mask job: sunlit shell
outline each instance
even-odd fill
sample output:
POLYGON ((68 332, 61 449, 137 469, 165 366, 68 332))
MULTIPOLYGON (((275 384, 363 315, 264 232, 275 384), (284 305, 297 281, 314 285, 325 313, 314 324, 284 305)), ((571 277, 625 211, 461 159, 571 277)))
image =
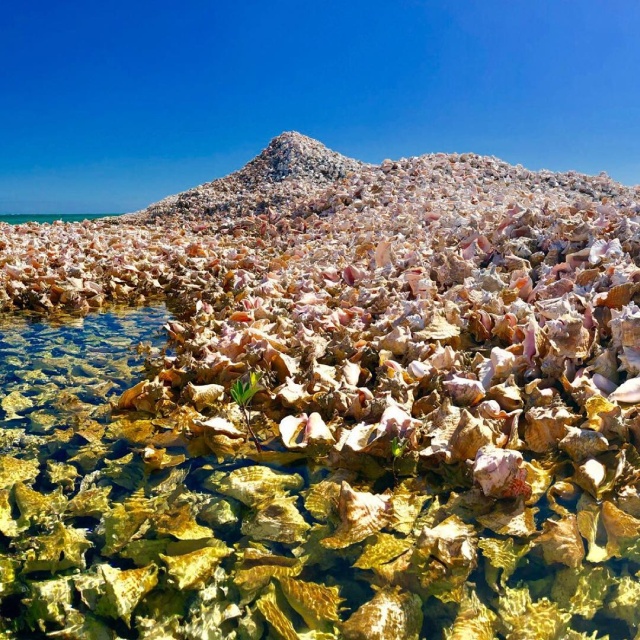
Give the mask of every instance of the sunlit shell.
POLYGON ((338 508, 340 523, 333 535, 322 540, 322 545, 328 548, 337 549, 344 548, 362 540, 370 535, 379 531, 391 523, 392 515, 392 509, 389 495, 378 495, 367 492, 360 492, 353 490, 347 482, 343 480, 341 487, 338 508))
POLYGON ((558 443, 558 447, 569 455, 575 461, 580 462, 586 458, 595 456, 608 450, 610 444, 605 437, 598 432, 587 429, 582 429, 574 427, 567 427, 567 435, 558 443))
POLYGON ((473 460, 481 448, 494 445, 498 446, 506 444, 507 438, 495 425, 488 421, 476 418, 466 410, 463 409, 458 427, 452 436, 448 446, 451 453, 451 460, 473 460))
POLYGON ((267 499, 284 494, 291 490, 296 491, 301 489, 304 483, 302 477, 297 474, 291 474, 276 472, 267 467, 259 465, 253 465, 237 469, 227 474, 213 475, 207 482, 207 486, 217 492, 234 498, 249 506, 254 506, 267 499))
POLYGON ((539 453, 555 448, 566 435, 566 427, 574 425, 580 417, 572 413, 564 406, 555 407, 534 407, 528 410, 525 415, 526 424, 525 429, 525 442, 532 451, 539 453))
POLYGON ((614 392, 609 395, 609 400, 619 402, 631 404, 636 404, 640 402, 640 377, 636 377, 628 380, 618 387, 614 392))
POLYGON ((565 610, 589 620, 593 618, 595 614, 602 610, 604 602, 610 590, 616 581, 608 567, 586 565, 578 570, 569 568, 558 572, 554 581, 552 592, 552 598, 565 610))
POLYGON ((481 382, 453 375, 452 379, 444 382, 443 386, 456 406, 471 406, 481 401, 485 395, 485 389, 481 382))
POLYGON ((315 412, 310 415, 303 414, 297 417, 293 416, 287 416, 280 422, 279 427, 280 436, 284 444, 287 449, 303 449, 310 445, 318 445, 335 443, 335 439, 331 431, 322 418, 319 413, 315 412))
POLYGON ((405 640, 419 640, 423 617, 421 609, 421 600, 417 595, 402 591, 398 589, 389 588, 378 591, 370 601, 362 605, 342 626, 342 632, 346 640, 387 640, 391 638, 401 638, 405 640))
POLYGON ((531 486, 527 482, 527 469, 522 466, 523 460, 522 454, 516 451, 500 449, 493 447, 482 447, 477 453, 474 461, 473 470, 474 481, 478 483, 486 496, 497 498, 513 498, 521 495, 526 499, 530 497, 532 492, 531 486))
POLYGON ((186 387, 186 395, 194 404, 197 410, 201 411, 207 408, 215 407, 224 397, 225 391, 224 386, 216 384, 201 385, 197 386, 189 382, 186 387))

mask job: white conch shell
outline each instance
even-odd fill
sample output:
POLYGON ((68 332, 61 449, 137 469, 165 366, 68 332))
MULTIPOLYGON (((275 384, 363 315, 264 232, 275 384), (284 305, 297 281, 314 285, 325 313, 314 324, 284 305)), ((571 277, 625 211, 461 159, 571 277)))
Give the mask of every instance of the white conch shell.
POLYGON ((640 402, 640 377, 636 377, 628 380, 621 385, 612 393, 610 395, 608 399, 612 401, 634 404, 640 402))

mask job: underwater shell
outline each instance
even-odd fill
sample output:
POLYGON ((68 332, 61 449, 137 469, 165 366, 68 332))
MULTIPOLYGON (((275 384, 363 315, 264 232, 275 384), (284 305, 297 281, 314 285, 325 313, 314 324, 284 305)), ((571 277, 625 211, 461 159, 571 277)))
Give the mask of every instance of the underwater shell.
POLYGON ((179 590, 188 589, 201 589, 205 587, 213 575, 222 558, 226 557, 233 552, 220 540, 210 540, 204 548, 179 556, 169 556, 161 554, 159 556, 165 563, 167 567, 167 573, 171 581, 179 590))
POLYGON ((303 618, 307 626, 311 629, 327 629, 327 623, 340 621, 339 613, 341 604, 343 600, 340 596, 340 590, 337 586, 330 587, 320 584, 292 578, 280 577, 278 579, 283 592, 292 608, 303 618))
POLYGON ((267 499, 286 494, 289 490, 298 491, 303 487, 304 481, 300 475, 287 473, 276 472, 265 466, 259 465, 253 465, 237 469, 227 474, 214 474, 206 481, 205 486, 217 492, 234 498, 248 506, 254 506, 267 499))
POLYGON ((17 482, 28 482, 34 480, 39 473, 39 463, 37 459, 21 459, 6 455, 0 457, 0 488, 10 488, 17 482))
POLYGON ((286 497, 282 496, 275 496, 271 499, 267 499, 255 508, 255 512, 242 522, 241 533, 255 540, 267 540, 284 544, 291 544, 303 542, 310 525, 306 522, 296 506, 297 496, 286 497))
POLYGON ((457 616, 451 628, 444 630, 444 640, 467 640, 473 638, 473 640, 494 640, 496 633, 496 626, 497 618, 496 614, 483 604, 478 598, 474 591, 470 591, 462 602, 457 616))
POLYGON ((93 544, 87 540, 85 530, 66 527, 60 522, 56 522, 53 526, 51 533, 31 538, 28 542, 29 546, 24 555, 25 561, 23 571, 27 573, 42 571, 49 571, 54 572, 73 567, 84 569, 86 565, 84 554, 93 544))
POLYGON ((141 600, 158 584, 157 566, 153 565, 137 569, 122 570, 103 564, 98 567, 104 580, 106 594, 110 607, 105 613, 113 617, 120 617, 129 627, 132 613, 141 600))
POLYGON ((372 600, 364 604, 343 624, 342 629, 345 640, 388 640, 392 639, 415 640, 419 639, 423 619, 421 599, 415 594, 408 593, 397 588, 386 588, 377 592, 372 600))
POLYGON ((391 534, 381 533, 376 533, 371 542, 368 542, 359 558, 353 566, 360 569, 372 569, 391 561, 404 553, 413 546, 413 542, 409 539, 405 538, 399 538, 391 534))
POLYGON ((389 496, 356 491, 344 480, 341 485, 338 508, 340 523, 333 535, 322 540, 321 544, 326 548, 339 549, 347 547, 363 540, 370 535, 379 531, 392 522, 392 509, 389 496))
POLYGON ((23 395, 19 391, 15 390, 4 396, 0 404, 1 405, 6 414, 5 420, 9 421, 17 419, 21 419, 24 417, 20 413, 34 406, 31 399, 23 395))
POLYGON ((299 637, 294 628, 287 614, 283 612, 273 585, 271 585, 261 596, 256 602, 256 606, 268 624, 276 634, 276 637, 286 640, 299 640, 299 637))

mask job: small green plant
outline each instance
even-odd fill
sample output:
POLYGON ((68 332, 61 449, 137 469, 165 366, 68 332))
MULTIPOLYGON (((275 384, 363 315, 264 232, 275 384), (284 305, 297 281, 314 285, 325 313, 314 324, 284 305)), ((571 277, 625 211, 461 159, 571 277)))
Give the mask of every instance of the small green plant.
POLYGON ((258 451, 262 451, 260 443, 251 426, 251 412, 250 407, 253 397, 263 388, 260 384, 260 380, 263 375, 259 372, 250 372, 248 380, 237 379, 231 387, 230 392, 232 398, 239 407, 242 412, 248 432, 253 440, 258 451))
POLYGON ((393 458, 392 469, 393 475, 397 484, 397 477, 396 464, 397 460, 403 456, 405 452, 408 445, 408 439, 406 438, 395 436, 391 442, 391 453, 393 458))

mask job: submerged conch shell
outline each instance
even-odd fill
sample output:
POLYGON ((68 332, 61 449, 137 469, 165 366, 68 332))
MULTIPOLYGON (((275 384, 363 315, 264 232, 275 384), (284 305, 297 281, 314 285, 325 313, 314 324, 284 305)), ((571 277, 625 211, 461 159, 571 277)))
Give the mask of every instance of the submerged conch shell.
POLYGON ((483 447, 477 451, 473 467, 473 478, 480 486, 486 496, 496 498, 510 498, 522 496, 526 499, 533 493, 531 487, 527 482, 527 471, 523 466, 523 455, 517 451, 500 449, 493 447, 483 447))
POLYGON ((360 607, 347 621, 342 627, 342 632, 345 640, 388 640, 392 639, 419 640, 423 617, 421 600, 419 596, 401 590, 397 588, 386 588, 379 591, 371 600, 360 607))
POLYGON ((477 564, 477 547, 478 541, 474 527, 465 523, 457 515, 452 515, 434 527, 425 526, 418 537, 414 551, 410 559, 411 570, 416 573, 421 587, 444 602, 460 602, 463 595, 463 585, 477 564))
POLYGON ((223 542, 214 539, 210 541, 206 547, 180 556, 167 556, 160 553, 159 557, 167 564, 167 572, 171 580, 178 589, 203 589, 213 575, 221 560, 233 552, 223 542))
POLYGON ((99 568, 104 579, 107 599, 112 608, 107 613, 113 617, 120 617, 129 627, 132 612, 144 597, 148 593, 158 584, 157 567, 153 565, 137 569, 121 570, 102 563, 99 568))
POLYGON ((560 520, 548 519, 543 523, 543 533, 538 536, 537 541, 542 547, 545 560, 548 564, 559 562, 573 568, 579 567, 585 556, 584 545, 580 533, 576 516, 571 513, 560 520))
POLYGON ((255 513, 244 521, 241 528, 242 533, 256 540, 265 540, 287 544, 302 543, 310 526, 304 519, 295 505, 297 498, 293 496, 285 497, 281 496, 269 499, 257 506, 255 513))
POLYGON ((321 584, 280 576, 279 581, 284 594, 292 608, 302 617, 309 628, 314 629, 322 629, 328 627, 327 623, 340 622, 339 612, 342 601, 338 586, 328 587, 321 584))
POLYGON ((344 480, 341 487, 338 509, 340 518, 340 524, 333 535, 322 540, 321 544, 328 548, 339 549, 347 547, 366 538, 370 535, 379 531, 390 523, 392 519, 392 510, 389 496, 356 491, 344 480))
POLYGON ((186 387, 185 393, 192 401, 199 412, 204 409, 216 406, 224 397, 225 389, 222 385, 214 384, 210 384, 197 386, 189 382, 186 387))
POLYGON ((248 506, 254 506, 267 499, 283 495, 289 490, 300 490, 304 483, 301 475, 276 472, 267 467, 259 465, 254 465, 237 469, 228 474, 214 474, 205 484, 217 492, 234 498, 248 506))

